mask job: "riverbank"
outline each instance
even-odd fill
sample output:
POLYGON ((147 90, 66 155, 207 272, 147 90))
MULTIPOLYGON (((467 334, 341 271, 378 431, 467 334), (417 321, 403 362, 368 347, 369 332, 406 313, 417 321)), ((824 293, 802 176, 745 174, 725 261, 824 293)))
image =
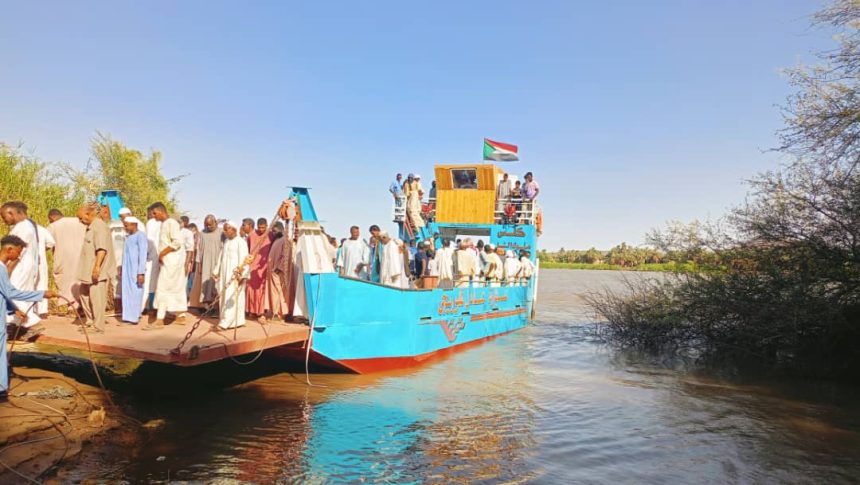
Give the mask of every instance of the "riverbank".
POLYGON ((678 263, 674 262, 662 263, 653 263, 634 266, 624 266, 605 263, 572 263, 550 262, 541 261, 539 266, 543 269, 561 269, 584 270, 625 271, 648 272, 687 273, 701 272, 707 270, 698 265, 691 263, 678 263))
POLYGON ((0 483, 18 483, 38 480, 47 474, 56 473, 56 467, 92 447, 111 431, 120 427, 121 421, 117 414, 110 411, 111 404, 107 395, 99 388, 80 383, 59 373, 40 369, 16 367, 10 383, 9 401, 0 405, 0 483))

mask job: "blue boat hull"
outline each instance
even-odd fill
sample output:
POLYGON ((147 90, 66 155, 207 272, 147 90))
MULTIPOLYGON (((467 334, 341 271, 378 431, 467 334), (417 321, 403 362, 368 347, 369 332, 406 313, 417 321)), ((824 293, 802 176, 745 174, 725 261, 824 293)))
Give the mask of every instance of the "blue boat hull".
MULTIPOLYGON (((417 365, 464 347, 522 328, 527 324, 533 308, 534 286, 475 287, 423 290, 403 290, 329 273, 325 274, 306 274, 304 280, 312 331, 311 349, 314 362, 358 373, 374 372, 417 365)), ((303 354, 303 350, 293 348, 294 354, 303 354)))

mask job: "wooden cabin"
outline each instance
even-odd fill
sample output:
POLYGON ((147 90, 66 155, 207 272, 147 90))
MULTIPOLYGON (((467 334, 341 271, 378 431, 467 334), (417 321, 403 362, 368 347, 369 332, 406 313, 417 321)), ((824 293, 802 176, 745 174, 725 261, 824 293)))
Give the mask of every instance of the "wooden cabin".
POLYGON ((498 182, 504 171, 495 165, 489 164, 465 164, 461 165, 435 165, 436 195, 436 223, 494 224, 496 205, 496 191, 498 182))

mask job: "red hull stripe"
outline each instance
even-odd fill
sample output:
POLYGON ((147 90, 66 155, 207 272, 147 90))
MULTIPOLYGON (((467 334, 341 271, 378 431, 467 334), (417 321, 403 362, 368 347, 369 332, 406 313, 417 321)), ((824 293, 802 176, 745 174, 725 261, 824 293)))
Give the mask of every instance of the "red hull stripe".
POLYGON ((511 331, 489 336, 431 352, 415 356, 399 357, 388 357, 364 359, 346 359, 335 361, 339 364, 355 373, 364 374, 418 366, 427 364, 436 361, 453 354, 476 346, 493 339, 515 331, 516 329, 511 331))
MULTIPOLYGON (((332 360, 312 350, 310 354, 310 362, 315 365, 360 374, 379 372, 418 366, 439 360, 454 353, 468 349, 495 338, 512 332, 519 329, 515 329, 510 331, 485 337, 423 354, 412 356, 332 360)), ((277 354, 292 360, 303 362, 305 357, 305 349, 298 345, 275 348, 277 354)), ((471 315, 471 321, 487 320, 525 313, 526 308, 518 308, 512 310, 490 313, 471 315)))

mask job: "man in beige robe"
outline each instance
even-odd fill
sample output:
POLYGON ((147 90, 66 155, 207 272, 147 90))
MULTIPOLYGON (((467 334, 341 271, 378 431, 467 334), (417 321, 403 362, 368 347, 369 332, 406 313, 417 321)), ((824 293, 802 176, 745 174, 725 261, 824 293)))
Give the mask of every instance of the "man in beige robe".
POLYGON ((78 264, 83 244, 86 227, 75 217, 64 217, 60 210, 49 214, 50 223, 48 229, 55 242, 53 257, 53 266, 52 271, 58 292, 65 300, 60 300, 60 306, 68 305, 67 301, 73 303, 79 299, 80 293, 80 286, 76 276, 78 264))

